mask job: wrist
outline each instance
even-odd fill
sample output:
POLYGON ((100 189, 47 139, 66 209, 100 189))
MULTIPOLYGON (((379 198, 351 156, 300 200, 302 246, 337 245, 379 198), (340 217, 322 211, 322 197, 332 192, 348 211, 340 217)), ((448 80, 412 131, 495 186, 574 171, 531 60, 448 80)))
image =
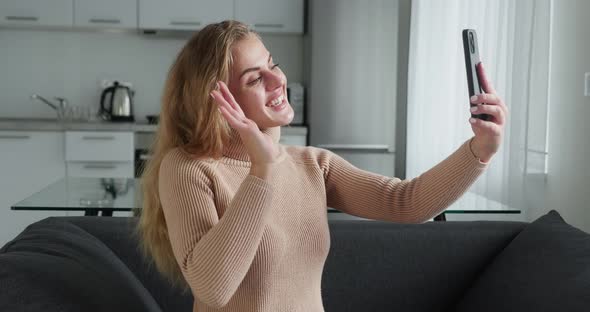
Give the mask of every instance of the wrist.
POLYGON ((249 174, 265 180, 269 177, 271 169, 271 165, 267 164, 252 164, 249 174))
POLYGON ((493 155, 489 155, 486 153, 482 152, 481 144, 479 144, 479 142, 475 136, 470 140, 469 145, 472 154, 475 158, 479 159, 479 161, 484 163, 488 163, 493 155))

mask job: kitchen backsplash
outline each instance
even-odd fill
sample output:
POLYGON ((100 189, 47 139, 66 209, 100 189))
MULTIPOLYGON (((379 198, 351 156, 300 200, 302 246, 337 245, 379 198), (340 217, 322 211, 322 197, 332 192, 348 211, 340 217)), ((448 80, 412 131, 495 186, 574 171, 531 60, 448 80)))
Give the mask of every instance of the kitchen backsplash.
MULTIPOLYGON (((134 105, 136 120, 145 122, 145 115, 158 114, 160 105, 159 100, 168 69, 186 39, 159 36, 155 37, 130 33, 87 32, 0 29, 0 118, 18 118, 22 117, 49 118, 55 117, 55 112, 48 106, 38 101, 32 101, 29 96, 34 93, 49 98, 56 96, 65 97, 73 105, 88 105, 98 109, 100 97, 99 83, 103 79, 119 79, 132 83, 135 90, 134 105)), ((295 35, 262 35, 263 41, 287 75, 289 82, 297 82, 303 80, 303 36, 295 35)))

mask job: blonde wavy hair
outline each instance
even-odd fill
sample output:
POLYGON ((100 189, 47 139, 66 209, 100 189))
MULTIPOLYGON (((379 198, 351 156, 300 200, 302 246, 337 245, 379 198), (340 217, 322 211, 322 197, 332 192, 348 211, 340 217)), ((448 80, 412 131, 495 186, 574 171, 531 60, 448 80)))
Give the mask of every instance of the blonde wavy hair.
POLYGON ((136 231, 140 240, 140 247, 146 257, 153 259, 156 268, 175 285, 187 290, 187 286, 173 253, 158 190, 159 170, 163 158, 172 149, 178 147, 194 156, 221 157, 224 142, 228 142, 230 135, 230 127, 218 111, 209 94, 214 90, 217 81, 228 81, 232 64, 232 48, 234 44, 250 35, 259 36, 245 24, 235 21, 225 21, 215 24, 210 24, 192 36, 177 56, 169 71, 162 95, 158 130, 151 149, 151 159, 147 162, 141 181, 142 209, 136 210, 135 214, 140 216, 136 231))

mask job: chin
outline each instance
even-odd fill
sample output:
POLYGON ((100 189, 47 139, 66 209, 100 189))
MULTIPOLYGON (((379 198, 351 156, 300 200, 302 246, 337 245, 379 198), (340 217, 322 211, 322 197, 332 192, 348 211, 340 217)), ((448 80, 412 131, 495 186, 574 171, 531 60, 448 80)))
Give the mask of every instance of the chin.
POLYGON ((286 114, 282 115, 278 118, 273 118, 262 123, 265 126, 260 128, 268 128, 282 126, 289 125, 292 121, 294 117, 294 111, 290 105, 289 104, 288 110, 289 110, 286 114))
POLYGON ((292 121, 294 117, 294 111, 289 104, 289 111, 286 115, 283 121, 281 123, 280 121, 280 126, 284 126, 290 124, 292 121))

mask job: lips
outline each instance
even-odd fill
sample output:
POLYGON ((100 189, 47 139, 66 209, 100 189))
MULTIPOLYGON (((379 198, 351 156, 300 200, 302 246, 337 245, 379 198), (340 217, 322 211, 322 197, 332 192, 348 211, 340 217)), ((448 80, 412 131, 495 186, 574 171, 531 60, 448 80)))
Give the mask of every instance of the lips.
POLYGON ((276 97, 269 101, 266 105, 267 107, 271 107, 279 105, 283 102, 284 102, 285 98, 284 93, 281 93, 280 95, 276 97))

